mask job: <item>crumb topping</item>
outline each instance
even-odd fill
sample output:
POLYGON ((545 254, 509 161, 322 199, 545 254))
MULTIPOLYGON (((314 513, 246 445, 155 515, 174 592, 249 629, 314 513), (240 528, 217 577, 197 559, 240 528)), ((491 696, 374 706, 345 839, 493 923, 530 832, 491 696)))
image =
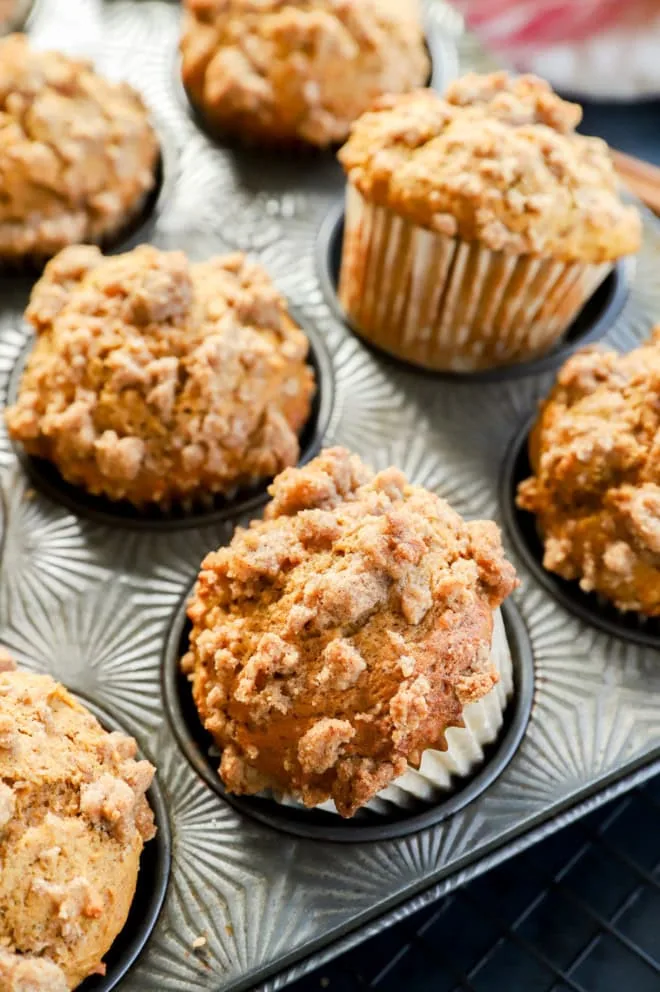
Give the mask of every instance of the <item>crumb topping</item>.
POLYGON ((183 80, 191 98, 213 125, 246 137, 276 140, 300 140, 321 147, 345 140, 351 123, 381 94, 403 92, 424 84, 430 71, 417 0, 275 0, 186 0, 183 34, 181 43, 183 80))
POLYGON ((516 585, 514 570, 504 557, 495 523, 466 522, 435 494, 410 484, 395 467, 375 474, 344 448, 328 449, 303 469, 287 469, 274 481, 264 519, 236 532, 230 545, 206 556, 189 609, 193 629, 182 667, 191 677, 194 697, 204 723, 223 751, 219 774, 231 792, 255 793, 267 788, 295 795, 311 806, 332 797, 341 815, 350 816, 410 764, 416 768, 426 747, 444 749, 446 728, 461 725, 463 704, 487 694, 498 679, 490 657, 493 612, 516 585))
POLYGON ((0 986, 3 990, 56 992, 77 986, 88 975, 103 969, 101 960, 125 921, 134 893, 142 845, 155 835, 153 816, 145 796, 155 771, 147 761, 135 761, 136 742, 118 733, 109 734, 68 692, 47 676, 5 671, 0 674, 0 724, 11 739, 12 748, 0 747, 0 936, 0 986))
POLYGON ((403 95, 385 96, 353 125, 350 138, 338 154, 352 185, 370 201, 388 207, 417 224, 447 236, 479 241, 491 250, 522 254, 551 255, 561 260, 600 263, 639 250, 642 225, 636 208, 623 205, 619 195, 616 174, 608 147, 601 139, 579 135, 573 130, 581 118, 580 108, 557 97, 546 83, 532 76, 510 77, 506 72, 483 76, 471 74, 451 85, 444 99, 429 89, 403 95))
POLYGON ((159 154, 158 142, 145 106, 137 92, 125 83, 110 83, 96 74, 91 64, 54 52, 32 50, 25 35, 15 34, 0 40, 0 185, 3 194, 0 204, 0 257, 18 259, 28 256, 49 257, 71 243, 101 240, 118 232, 140 208, 155 183, 155 172, 159 154))
POLYGON ((229 491, 238 484, 273 475, 299 458, 298 433, 308 418, 314 386, 313 374, 306 362, 309 342, 288 314, 286 303, 264 270, 238 253, 191 265, 181 252, 163 252, 145 245, 125 254, 106 258, 92 245, 68 248, 49 263, 33 290, 26 316, 38 334, 14 405, 5 412, 9 431, 32 454, 54 461, 66 480, 113 499, 126 499, 137 505, 200 498, 229 491))
POLYGON ((537 523, 545 543, 544 567, 570 580, 578 580, 585 591, 601 593, 623 611, 635 611, 652 616, 660 616, 660 326, 646 343, 625 355, 599 348, 587 348, 570 358, 558 375, 556 385, 544 405, 531 438, 530 451, 534 475, 519 486, 518 505, 537 515, 537 523))

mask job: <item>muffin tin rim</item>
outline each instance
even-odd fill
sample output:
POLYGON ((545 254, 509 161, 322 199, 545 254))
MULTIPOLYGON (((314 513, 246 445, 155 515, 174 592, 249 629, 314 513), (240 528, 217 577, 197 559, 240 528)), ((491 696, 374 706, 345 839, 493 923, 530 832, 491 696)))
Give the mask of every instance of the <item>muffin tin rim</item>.
POLYGON ((390 354, 364 337, 347 315, 339 301, 338 288, 333 277, 332 256, 343 230, 345 214, 345 204, 342 198, 330 207, 319 228, 315 246, 316 269, 324 299, 335 317, 371 351, 388 363, 438 381, 449 381, 459 383, 489 383, 528 378, 555 370, 579 348, 596 342, 606 335, 621 314, 629 297, 635 269, 636 256, 624 256, 615 260, 612 271, 595 292, 599 293, 610 280, 611 287, 608 298, 591 328, 576 341, 567 343, 538 358, 495 368, 470 371, 433 370, 390 354))
MULTIPOLYGON (((248 486, 239 488, 235 499, 228 499, 226 505, 217 509, 198 509, 171 519, 156 517, 139 517, 139 511, 125 501, 119 502, 131 516, 122 517, 121 512, 113 511, 112 501, 108 498, 87 493, 83 487, 64 480, 54 463, 28 454, 20 441, 10 438, 10 443, 21 467, 39 493, 78 516, 99 525, 117 527, 124 531, 160 533, 183 531, 228 522, 248 513, 257 512, 268 500, 267 486, 273 481, 270 477, 256 483, 250 496, 248 486), (101 506, 88 505, 87 500, 100 502, 101 506), (241 491, 249 493, 244 498, 240 498, 241 491)), ((312 400, 310 416, 299 435, 300 442, 309 433, 309 440, 301 450, 296 464, 301 467, 317 455, 323 444, 334 412, 336 396, 335 372, 331 356, 323 334, 302 316, 299 308, 287 304, 289 314, 309 340, 309 350, 306 363, 314 369, 317 387, 312 400)), ((31 331, 16 359, 8 380, 6 407, 15 403, 24 368, 34 344, 35 336, 31 331)))
MULTIPOLYGON (((498 486, 499 501, 504 527, 514 549, 533 578, 554 601, 588 626, 617 639, 640 647, 660 649, 660 630, 656 635, 640 628, 624 626, 626 613, 621 613, 621 623, 600 613, 597 599, 591 607, 588 598, 596 595, 580 590, 578 581, 565 580, 544 568, 531 548, 520 524, 520 515, 525 514, 531 518, 535 515, 517 507, 515 502, 516 478, 521 459, 528 460, 527 443, 530 432, 537 419, 537 415, 532 415, 516 430, 507 447, 502 461, 498 486), (575 588, 577 597, 571 595, 570 588, 575 588)), ((603 609, 617 610, 613 603, 603 609)))
POLYGON ((500 776, 512 760, 525 734, 531 715, 535 693, 535 661, 532 643, 522 614, 511 597, 500 606, 512 657, 514 672, 514 691, 506 706, 503 725, 495 741, 488 745, 485 759, 471 775, 457 779, 457 788, 448 790, 447 798, 420 812, 405 814, 385 823, 372 822, 363 826, 334 814, 324 814, 333 820, 318 825, 311 822, 315 811, 295 809, 265 798, 233 795, 225 789, 219 776, 213 769, 209 759, 197 744, 184 715, 178 686, 186 679, 180 672, 181 642, 188 624, 186 607, 197 579, 187 588, 171 616, 161 654, 161 695, 167 720, 179 749, 198 776, 219 798, 250 819, 277 832, 304 839, 348 844, 365 843, 404 838, 445 821, 484 793, 500 776))

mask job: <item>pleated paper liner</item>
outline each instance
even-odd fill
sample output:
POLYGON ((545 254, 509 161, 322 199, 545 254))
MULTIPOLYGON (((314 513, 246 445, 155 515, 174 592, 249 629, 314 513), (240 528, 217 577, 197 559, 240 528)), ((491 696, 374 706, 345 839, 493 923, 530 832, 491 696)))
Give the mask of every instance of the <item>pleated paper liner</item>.
MULTIPOLYGON (((188 649, 191 626, 186 615, 186 603, 193 590, 191 586, 173 618, 163 656, 162 687, 165 709, 177 741, 188 761, 211 789, 244 814, 275 829, 297 836, 321 840, 344 842, 372 841, 404 836, 440 822, 465 806, 491 785, 511 760, 524 733, 530 714, 534 688, 533 653, 525 625, 515 604, 509 600, 501 607, 513 688, 499 730, 495 730, 502 712, 501 697, 493 700, 493 712, 490 717, 494 737, 489 744, 466 744, 462 758, 454 751, 458 769, 465 768, 475 754, 481 754, 478 766, 460 778, 452 776, 446 789, 433 789, 433 795, 416 796, 414 786, 407 788, 405 805, 386 799, 377 800, 373 808, 365 808, 348 820, 322 808, 308 809, 297 803, 286 804, 267 797, 238 796, 227 792, 218 774, 220 756, 212 737, 203 727, 193 700, 190 682, 180 671, 180 659, 188 649)), ((448 781, 453 766, 447 765, 438 780, 448 781)), ((508 676, 505 672, 500 691, 507 695, 508 676)))
MULTIPOLYGON (((126 500, 115 501, 89 493, 82 487, 66 481, 52 462, 28 454, 19 442, 12 442, 14 450, 36 490, 78 515, 101 524, 126 528, 162 531, 186 529, 213 524, 257 510, 267 502, 271 478, 256 479, 222 495, 208 494, 166 507, 159 505, 138 508, 126 500)), ((290 310, 292 317, 305 333, 309 341, 308 365, 313 369, 317 387, 313 398, 310 416, 299 436, 300 448, 299 466, 310 461, 320 450, 332 413, 335 389, 332 362, 323 337, 290 310)), ((7 405, 12 405, 16 399, 23 370, 32 344, 30 340, 14 367, 8 390, 7 405)))
POLYGON ((349 202, 357 197, 360 220, 347 229, 343 207, 333 208, 321 230, 317 245, 317 261, 323 292, 336 315, 375 349, 433 374, 480 380, 496 380, 542 373, 562 363, 577 347, 602 338, 621 311, 626 300, 633 259, 620 260, 612 267, 592 266, 586 273, 573 266, 563 266, 530 258, 525 261, 437 235, 402 220, 384 207, 362 209, 363 200, 355 190, 348 190, 349 202), (483 333, 483 326, 490 327, 490 337, 483 333))
MULTIPOLYGON (((79 986, 79 992, 110 992, 117 987, 135 962, 146 944, 158 920, 167 890, 171 868, 172 846, 169 818, 164 798, 156 775, 146 797, 153 811, 157 832, 154 839, 145 844, 140 860, 140 867, 135 895, 126 923, 103 960, 106 965, 106 975, 89 977, 79 986)), ((76 693, 77 697, 107 731, 118 731, 133 737, 133 732, 128 730, 96 704, 86 697, 76 693)), ((145 757, 140 752, 138 757, 145 757)))
POLYGON ((506 530, 518 555, 543 589, 565 608, 584 622, 608 634, 633 643, 660 649, 660 618, 646 618, 634 612, 622 612, 600 595, 583 591, 577 581, 569 581, 545 569, 543 565, 544 547, 536 526, 536 519, 534 515, 515 506, 518 484, 533 475, 528 454, 528 439, 534 420, 525 424, 510 444, 503 465, 500 482, 500 502, 502 515, 506 530))

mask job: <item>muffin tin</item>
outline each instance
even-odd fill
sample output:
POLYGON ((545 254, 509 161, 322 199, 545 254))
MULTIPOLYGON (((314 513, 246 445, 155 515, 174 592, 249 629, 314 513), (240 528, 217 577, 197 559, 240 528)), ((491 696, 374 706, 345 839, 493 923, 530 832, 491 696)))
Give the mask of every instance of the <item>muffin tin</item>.
MULTIPOLYGON (((302 837, 221 797, 201 751, 193 767, 174 710, 182 688, 173 665, 181 606, 205 554, 230 540, 235 524, 255 516, 255 507, 232 508, 231 514, 158 529, 109 518, 99 520, 32 485, 2 427, 0 434, 0 489, 3 527, 0 560, 0 641, 28 668, 45 670, 114 715, 155 761, 173 838, 171 882, 151 939, 120 984, 125 992, 230 992, 257 987, 272 990, 536 840, 585 810, 651 774, 660 752, 660 654, 622 628, 614 634, 568 608, 541 580, 518 541, 503 533, 523 584, 513 597, 534 665, 533 704, 527 713, 531 682, 523 680, 509 713, 523 735, 506 730, 482 770, 487 781, 474 791, 479 776, 449 798, 431 826, 415 822, 413 832, 381 839, 302 837)), ((172 72, 179 29, 180 6, 167 0, 41 0, 29 25, 37 41, 94 57, 100 70, 135 84, 174 139, 169 165, 173 185, 149 235, 160 248, 180 248, 197 260, 222 251, 248 250, 268 269, 302 320, 326 345, 335 381, 324 441, 349 446, 378 469, 396 463, 415 481, 445 496, 464 516, 505 519, 511 508, 499 484, 507 446, 526 424, 552 380, 546 373, 491 381, 425 375, 367 350, 325 301, 316 266, 316 244, 321 224, 342 193, 342 175, 329 156, 289 159, 215 145, 197 126, 173 89, 172 72)), ((645 214, 645 239, 622 311, 605 333, 609 343, 626 350, 644 338, 660 313, 660 226, 645 214)), ((0 399, 3 403, 28 335, 22 319, 30 282, 16 279, 3 293, 0 317, 0 399)), ((451 69, 453 17, 436 1, 430 5, 451 69)), ((362 830, 357 821, 331 829, 362 830)))

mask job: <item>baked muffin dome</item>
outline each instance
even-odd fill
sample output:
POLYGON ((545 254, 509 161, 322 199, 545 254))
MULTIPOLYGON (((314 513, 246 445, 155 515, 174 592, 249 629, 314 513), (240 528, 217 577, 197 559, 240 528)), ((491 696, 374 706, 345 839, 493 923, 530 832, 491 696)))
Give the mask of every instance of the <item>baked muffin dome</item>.
POLYGON ((113 499, 126 499, 138 506, 156 503, 164 507, 175 501, 200 500, 233 490, 238 484, 273 475, 299 459, 298 433, 309 416, 315 377, 306 362, 308 340, 289 316, 285 302, 263 269, 237 253, 192 265, 181 252, 163 252, 145 245, 125 254, 106 258, 93 246, 68 248, 50 262, 34 288, 26 315, 38 334, 36 344, 29 357, 15 405, 5 412, 10 433, 29 453, 53 461, 66 480, 113 499))
POLYGON ((4 651, 0 672, 0 940, 0 985, 1 989, 61 992, 77 987, 88 975, 105 973, 102 959, 125 923, 134 896, 143 844, 154 836, 153 816, 145 797, 155 770, 147 761, 135 761, 136 745, 134 739, 106 731, 67 691, 48 676, 8 670, 4 651))
POLYGON ((300 141, 322 147, 345 140, 350 124, 379 96, 387 92, 404 92, 424 84, 430 72, 417 0, 300 0, 187 0, 182 42, 182 78, 189 96, 211 126, 244 138, 286 143, 300 141))
POLYGON ((477 241, 492 251, 550 256, 557 260, 602 263, 639 250, 642 223, 635 208, 623 204, 618 193, 616 174, 608 147, 600 138, 581 136, 573 131, 581 118, 581 108, 558 97, 545 82, 532 76, 510 77, 506 72, 486 75, 469 74, 450 86, 444 99, 430 89, 384 97, 353 125, 350 138, 338 154, 352 186, 371 203, 388 207, 398 215, 429 230, 468 241, 477 241))
POLYGON ((463 705, 485 696, 498 680, 490 655, 494 611, 517 584, 513 568, 504 558, 496 524, 482 521, 466 523, 437 495, 410 484, 394 467, 376 474, 342 448, 328 449, 304 468, 286 470, 274 481, 264 519, 237 531, 230 545, 206 556, 188 611, 193 626, 189 651, 182 660, 203 722, 222 750, 220 776, 230 792, 251 794, 269 788, 313 806, 332 798, 340 814, 350 816, 410 766, 418 767, 425 748, 445 749, 445 730, 460 725, 463 705))
POLYGON ((108 82, 95 73, 90 63, 57 53, 32 50, 26 37, 17 33, 0 41, 0 186, 3 194, 0 204, 0 260, 20 262, 26 259, 43 260, 66 246, 84 241, 97 242, 116 236, 141 209, 149 192, 153 189, 159 153, 158 141, 141 98, 128 84, 108 82))
POLYGON ((560 372, 555 386, 544 405, 530 439, 530 459, 534 475, 519 486, 518 505, 537 516, 537 526, 545 544, 544 567, 568 580, 578 580, 584 591, 600 593, 623 611, 636 611, 647 616, 660 616, 660 326, 646 343, 625 355, 599 348, 586 349, 570 358, 560 372))

